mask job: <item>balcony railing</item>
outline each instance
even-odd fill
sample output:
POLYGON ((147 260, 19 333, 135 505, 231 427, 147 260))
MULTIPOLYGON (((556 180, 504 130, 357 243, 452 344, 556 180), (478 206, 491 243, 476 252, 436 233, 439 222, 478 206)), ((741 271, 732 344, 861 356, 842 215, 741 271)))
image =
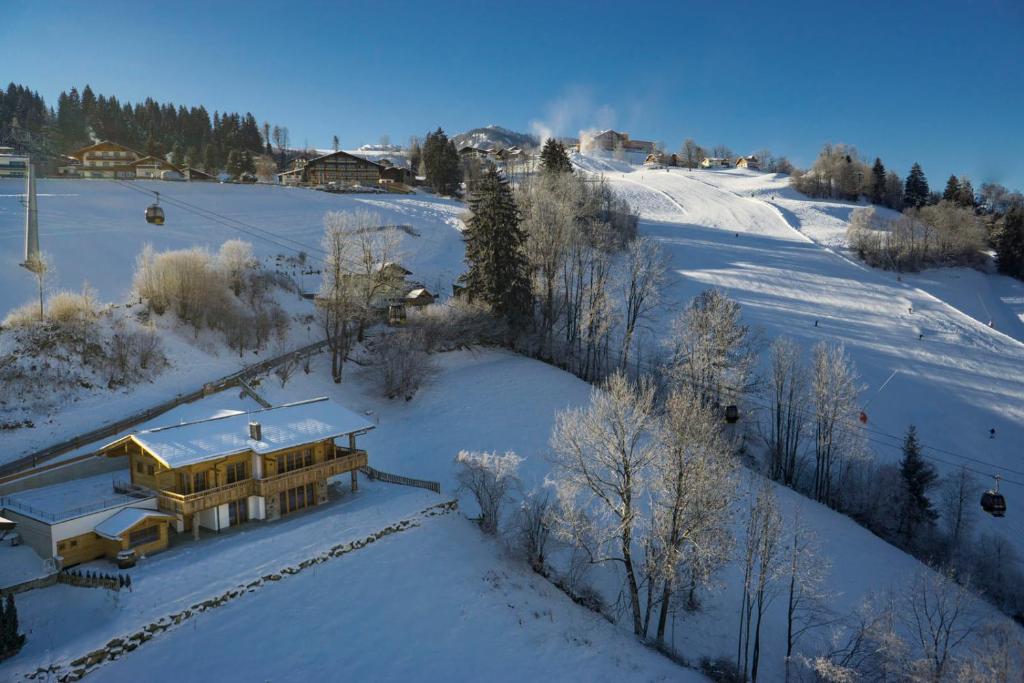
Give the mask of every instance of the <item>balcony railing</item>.
POLYGON ((156 492, 159 496, 158 503, 161 510, 185 516, 248 496, 272 496, 286 490, 311 483, 366 466, 368 461, 366 451, 343 448, 335 448, 336 457, 319 463, 262 479, 248 479, 194 493, 184 494, 161 490, 156 492))
POLYGON ((257 495, 264 496, 272 496, 286 490, 311 483, 357 469, 367 464, 367 456, 366 451, 336 448, 337 456, 332 459, 256 481, 257 485, 257 495))
POLYGON ((210 508, 252 495, 256 495, 254 492, 256 480, 250 479, 243 480, 193 493, 183 494, 162 490, 158 492, 160 508, 174 513, 178 513, 186 516, 210 508))

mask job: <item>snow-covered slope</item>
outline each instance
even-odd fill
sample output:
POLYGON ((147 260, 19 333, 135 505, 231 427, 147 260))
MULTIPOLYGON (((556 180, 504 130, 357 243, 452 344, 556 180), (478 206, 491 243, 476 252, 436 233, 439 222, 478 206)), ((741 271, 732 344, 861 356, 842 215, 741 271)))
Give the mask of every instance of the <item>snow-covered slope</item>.
MULTIPOLYGON (((227 239, 249 240, 260 257, 294 256, 301 251, 308 253, 310 266, 317 268, 325 212, 332 211, 370 210, 379 213, 384 225, 415 224, 420 236, 404 235, 403 262, 426 286, 450 292, 450 284, 462 269, 459 213, 464 210, 462 204, 425 195, 339 195, 282 186, 132 181, 132 187, 161 192, 168 222, 162 227, 145 223, 142 213, 153 198, 106 180, 40 180, 37 186, 41 249, 53 257, 56 273, 51 287, 77 289, 86 281, 98 291, 100 301, 125 301, 130 287, 137 256, 146 243, 159 250, 200 246, 215 250, 227 239)), ((21 204, 24 182, 0 179, 0 314, 33 297, 35 284, 31 275, 17 266, 22 256, 24 209, 21 204)), ((308 277, 304 285, 315 288, 319 279, 308 277)))
POLYGON ((589 159, 582 167, 596 170, 641 213, 641 231, 660 240, 671 259, 672 283, 665 289, 670 301, 659 329, 663 330, 689 299, 707 287, 721 287, 742 304, 745 321, 763 329, 767 342, 779 335, 790 335, 807 348, 820 341, 843 344, 855 362, 866 387, 862 397, 869 420, 864 432, 879 458, 898 459, 900 438, 909 424, 916 424, 927 454, 943 472, 964 464, 984 474, 1003 474, 1009 509, 1006 519, 982 518, 979 531, 1005 535, 1024 550, 1024 487, 1006 480, 1024 483, 1020 446, 1024 441, 1024 345, 1019 340, 1024 289, 1019 283, 970 271, 930 271, 898 280, 895 274, 871 269, 840 253, 842 233, 855 204, 810 200, 788 190, 785 177, 736 169, 726 171, 620 168, 605 170, 589 159), (982 308, 998 324, 993 328, 968 314, 982 308), (878 391, 894 371, 895 376, 882 391, 878 391))

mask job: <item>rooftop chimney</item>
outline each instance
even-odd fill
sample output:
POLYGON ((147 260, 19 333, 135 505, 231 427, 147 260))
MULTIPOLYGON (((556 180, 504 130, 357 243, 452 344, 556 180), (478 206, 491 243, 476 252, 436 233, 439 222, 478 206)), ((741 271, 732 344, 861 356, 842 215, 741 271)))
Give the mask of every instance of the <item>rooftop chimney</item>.
POLYGON ((262 441, 262 433, 261 424, 256 421, 249 421, 249 436, 251 440, 258 441, 262 441))

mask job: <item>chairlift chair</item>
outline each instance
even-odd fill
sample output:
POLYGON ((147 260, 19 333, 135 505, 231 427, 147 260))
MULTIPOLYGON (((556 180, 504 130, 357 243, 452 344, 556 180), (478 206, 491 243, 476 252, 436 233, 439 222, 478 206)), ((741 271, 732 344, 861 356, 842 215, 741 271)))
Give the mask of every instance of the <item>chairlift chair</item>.
POLYGON ((981 506, 984 511, 994 517, 1005 517, 1006 505, 1004 496, 999 491, 999 481, 1001 477, 999 475, 995 475, 996 484, 994 489, 986 490, 983 494, 981 500, 981 506))
POLYGON ((163 225, 165 221, 165 214, 163 209, 159 204, 159 192, 156 192, 156 202, 147 207, 145 212, 145 216, 147 223, 158 225, 163 225))

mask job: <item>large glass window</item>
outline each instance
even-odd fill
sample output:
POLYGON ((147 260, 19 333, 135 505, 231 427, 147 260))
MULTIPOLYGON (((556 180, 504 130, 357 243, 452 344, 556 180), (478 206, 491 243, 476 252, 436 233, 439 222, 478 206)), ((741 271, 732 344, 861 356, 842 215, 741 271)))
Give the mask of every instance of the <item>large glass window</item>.
POLYGON ((247 477, 247 463, 243 461, 241 462, 229 464, 226 469, 226 482, 229 484, 246 479, 247 477))
POLYGON ((133 548, 142 545, 158 541, 160 537, 160 527, 158 523, 154 525, 130 532, 129 537, 129 546, 133 548))

